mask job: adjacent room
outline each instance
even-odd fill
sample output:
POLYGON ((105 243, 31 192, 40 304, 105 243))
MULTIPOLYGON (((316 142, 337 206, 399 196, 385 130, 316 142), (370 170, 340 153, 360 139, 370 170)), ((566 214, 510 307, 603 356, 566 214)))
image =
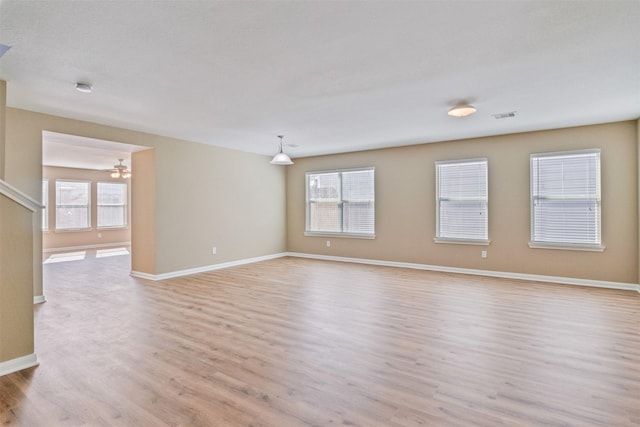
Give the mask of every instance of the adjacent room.
POLYGON ((624 0, 571 2, 527 1, 147 1, 0 0, 0 423, 24 426, 332 426, 640 426, 640 2, 624 0))

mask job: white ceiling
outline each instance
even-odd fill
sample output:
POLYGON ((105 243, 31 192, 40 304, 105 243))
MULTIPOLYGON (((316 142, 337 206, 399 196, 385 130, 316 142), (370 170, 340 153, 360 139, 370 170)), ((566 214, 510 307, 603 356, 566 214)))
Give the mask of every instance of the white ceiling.
POLYGON ((59 133, 43 131, 43 165, 47 166, 68 167, 99 170, 113 169, 121 158, 131 171, 131 153, 149 148, 140 146, 59 133))
POLYGON ((12 47, 0 60, 0 78, 8 81, 8 106, 175 137, 262 154, 273 154, 277 148, 277 134, 285 134, 285 142, 300 145, 284 149, 295 157, 640 118, 640 1, 177 1, 46 1, 0 0, 0 42, 12 47), (466 99, 479 109, 475 115, 458 119, 446 116, 449 106, 466 99), (89 95, 73 89, 76 81, 90 82, 95 90, 89 95), (515 118, 496 120, 491 114, 518 111, 515 118))

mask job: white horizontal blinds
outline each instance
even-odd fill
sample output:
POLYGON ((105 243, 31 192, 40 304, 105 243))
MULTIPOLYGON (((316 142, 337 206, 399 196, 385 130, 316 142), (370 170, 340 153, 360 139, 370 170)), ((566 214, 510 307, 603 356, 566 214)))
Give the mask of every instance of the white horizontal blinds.
POLYGON ((487 159, 475 159, 450 162, 436 162, 437 188, 437 239, 443 239, 481 241, 488 241, 488 192, 487 159))
POLYGON ((49 196, 48 185, 49 181, 45 178, 42 182, 42 204, 44 207, 42 211, 42 231, 48 231, 49 227, 48 222, 48 194, 49 196))
POLYGON ((375 213, 374 204, 374 170, 369 170, 351 171, 342 173, 343 225, 343 231, 349 233, 357 233, 374 234, 375 213))
POLYGON ((359 169, 324 172, 312 172, 307 174, 307 232, 357 234, 374 235, 375 223, 374 169, 359 169))
POLYGON ((329 232, 341 232, 341 186, 339 173, 316 173, 308 175, 308 231, 329 232))
POLYGON ((62 230, 67 229, 81 229, 90 227, 89 207, 90 199, 90 182, 66 181, 56 180, 56 229, 62 230))
POLYGON ((574 152, 537 154, 531 155, 532 232, 532 242, 558 244, 601 245, 600 228, 600 150, 574 152))
POLYGON ((97 187, 97 223, 98 227, 123 227, 127 225, 127 183, 98 182, 97 187))

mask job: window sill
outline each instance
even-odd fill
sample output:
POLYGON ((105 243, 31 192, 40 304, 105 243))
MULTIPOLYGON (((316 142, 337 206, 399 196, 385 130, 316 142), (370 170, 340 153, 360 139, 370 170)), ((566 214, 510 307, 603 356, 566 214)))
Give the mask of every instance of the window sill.
POLYGON ((99 226, 98 225, 97 230, 124 230, 128 229, 128 226, 99 226))
POLYGON ((349 238, 364 239, 375 239, 375 234, 371 235, 372 234, 345 233, 318 232, 311 232, 307 231, 303 234, 306 236, 325 237, 349 238))
POLYGON ((89 227, 91 228, 68 229, 57 229, 56 228, 55 233, 63 233, 72 232, 70 233, 77 232, 88 232, 93 230, 93 228, 89 227))
POLYGON ((491 244, 490 240, 484 240, 462 239, 455 239, 439 238, 434 238, 434 242, 438 244, 453 244, 474 245, 487 246, 491 244))
POLYGON ((605 250, 605 246, 601 245, 580 245, 562 244, 558 244, 539 242, 529 242, 529 247, 533 249, 543 249, 566 250, 584 251, 597 252, 602 252, 605 250))

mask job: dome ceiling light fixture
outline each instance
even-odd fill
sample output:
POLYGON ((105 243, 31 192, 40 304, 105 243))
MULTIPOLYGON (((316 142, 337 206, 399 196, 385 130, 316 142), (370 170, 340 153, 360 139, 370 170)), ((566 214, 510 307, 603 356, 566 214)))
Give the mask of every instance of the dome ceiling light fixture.
POLYGON ((92 91, 92 85, 88 83, 82 82, 77 82, 75 86, 78 91, 85 93, 91 93, 92 91))
POLYGON ((468 116, 475 113, 478 110, 474 106, 464 103, 460 103, 462 104, 458 104, 450 109, 447 114, 453 117, 463 117, 468 116))
POLYGON ((131 171, 127 169, 129 168, 127 166, 122 163, 124 159, 117 159, 119 160, 119 164, 118 165, 114 165, 114 169, 109 170, 111 171, 110 177, 114 178, 118 178, 127 179, 131 177, 131 171))
POLYGON ((280 138, 279 145, 279 151, 273 158, 270 162, 271 164, 278 165, 290 165, 294 163, 291 159, 287 154, 283 152, 283 140, 284 136, 283 135, 279 135, 276 137, 280 138))

